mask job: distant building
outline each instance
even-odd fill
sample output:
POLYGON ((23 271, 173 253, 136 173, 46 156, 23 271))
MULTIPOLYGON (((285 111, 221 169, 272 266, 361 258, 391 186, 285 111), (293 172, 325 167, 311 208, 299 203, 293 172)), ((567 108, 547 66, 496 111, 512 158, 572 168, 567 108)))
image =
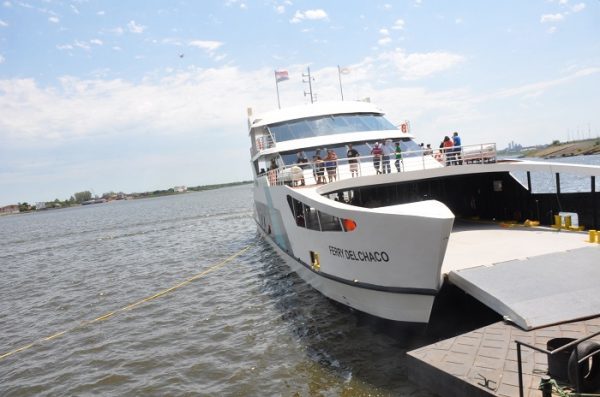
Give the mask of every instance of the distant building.
POLYGON ((0 207, 0 214, 12 214, 19 213, 19 206, 17 205, 6 205, 8 206, 0 207))
POLYGON ((187 187, 185 186, 175 186, 174 188, 174 192, 178 193, 182 193, 187 191, 187 187))
POLYGON ((46 209, 46 203, 44 202, 37 202, 36 205, 36 210, 41 210, 46 209))

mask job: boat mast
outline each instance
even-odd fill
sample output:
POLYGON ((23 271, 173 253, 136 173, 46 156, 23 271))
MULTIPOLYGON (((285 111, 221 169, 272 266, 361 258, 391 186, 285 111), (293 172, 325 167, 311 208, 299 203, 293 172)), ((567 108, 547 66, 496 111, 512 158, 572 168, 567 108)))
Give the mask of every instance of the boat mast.
POLYGON ((304 83, 308 83, 309 85, 309 92, 304 91, 304 96, 310 95, 311 104, 314 103, 312 87, 312 80, 310 73, 310 67, 307 67, 307 74, 302 74, 303 80, 301 81, 304 83), (308 81, 303 78, 307 77, 308 81))

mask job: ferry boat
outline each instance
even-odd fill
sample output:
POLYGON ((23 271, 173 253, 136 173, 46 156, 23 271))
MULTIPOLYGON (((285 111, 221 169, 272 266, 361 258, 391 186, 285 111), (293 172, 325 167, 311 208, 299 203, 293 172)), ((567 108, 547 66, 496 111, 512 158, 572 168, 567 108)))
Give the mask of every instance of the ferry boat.
MULTIPOLYGON (((551 223, 548 213, 558 213, 554 196, 535 195, 531 190, 530 173, 536 171, 556 173, 566 172, 593 177, 600 176, 600 167, 590 167, 518 161, 497 161, 495 144, 487 143, 448 149, 425 150, 416 143, 407 121, 396 127, 373 103, 358 101, 317 102, 318 103, 280 109, 258 115, 248 108, 248 120, 252 169, 254 176, 254 217, 260 231, 268 242, 301 278, 327 297, 355 309, 381 318, 410 323, 428 323, 436 295, 443 285, 442 263, 456 216, 484 219, 515 219, 551 223), (513 174, 520 171, 527 175, 528 185, 518 180, 513 174), (383 155, 375 148, 386 145, 383 155), (396 156, 397 145, 401 152, 396 156)), ((579 221, 598 226, 598 200, 591 207, 589 194, 569 198, 569 204, 576 207, 585 202, 587 210, 579 216, 579 221)), ((592 201, 599 196, 592 188, 592 201)))

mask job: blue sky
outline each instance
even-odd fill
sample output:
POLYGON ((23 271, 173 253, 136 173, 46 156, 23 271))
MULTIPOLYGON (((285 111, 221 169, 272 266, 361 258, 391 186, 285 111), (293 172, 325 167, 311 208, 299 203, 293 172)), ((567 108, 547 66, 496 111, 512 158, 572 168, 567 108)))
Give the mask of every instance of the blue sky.
POLYGON ((273 69, 288 69, 290 80, 279 83, 282 107, 306 103, 301 74, 310 68, 318 101, 340 99, 337 65, 351 69, 342 79, 345 100, 368 98, 384 110, 394 124, 409 119, 417 141, 437 145, 443 136, 458 130, 465 145, 495 141, 501 149, 511 141, 527 145, 600 136, 600 1, 546 0, 512 1, 296 1, 263 0, 253 1, 168 1, 146 0, 114 1, 30 1, 0 0, 0 205, 64 199, 79 191, 89 190, 97 194, 112 191, 135 192, 251 179, 245 109, 252 107, 257 113, 277 107, 273 69))

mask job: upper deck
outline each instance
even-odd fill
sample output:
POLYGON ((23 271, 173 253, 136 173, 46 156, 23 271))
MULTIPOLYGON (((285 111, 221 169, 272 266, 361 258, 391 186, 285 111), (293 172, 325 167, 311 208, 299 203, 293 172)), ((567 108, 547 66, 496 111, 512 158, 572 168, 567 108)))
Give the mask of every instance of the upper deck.
POLYGON ((354 142, 371 140, 382 140, 390 138, 413 138, 408 133, 408 129, 401 131, 384 117, 384 113, 372 104, 367 102, 347 101, 343 102, 326 102, 275 110, 256 117, 249 108, 248 124, 251 143, 251 155, 253 161, 262 156, 267 156, 278 153, 304 149, 312 147, 323 147, 345 142, 354 142))

